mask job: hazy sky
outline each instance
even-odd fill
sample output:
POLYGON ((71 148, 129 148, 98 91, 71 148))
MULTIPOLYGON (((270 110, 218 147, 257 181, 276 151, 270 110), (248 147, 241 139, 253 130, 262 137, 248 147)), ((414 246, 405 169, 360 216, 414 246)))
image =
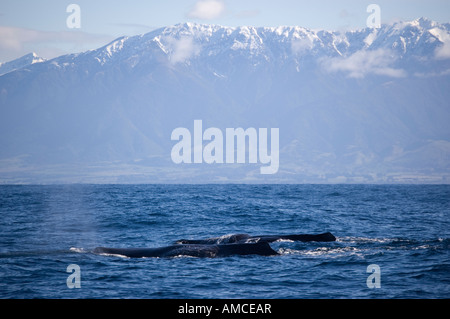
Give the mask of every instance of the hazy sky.
POLYGON ((366 10, 369 4, 378 4, 381 10, 381 23, 388 23, 398 20, 409 21, 423 16, 438 22, 450 22, 450 0, 444 0, 327 0, 305 1, 283 0, 270 1, 258 0, 130 0, 125 1, 107 0, 1 0, 0 5, 0 63, 22 56, 32 51, 46 58, 51 58, 62 54, 83 51, 97 48, 120 36, 146 33, 156 28, 184 22, 192 22, 233 26, 248 25, 261 26, 296 25, 313 29, 322 29, 335 30, 365 27, 367 18, 370 14, 366 10), (73 13, 65 11, 70 4, 77 4, 80 9, 80 28, 69 28, 65 20, 73 13))

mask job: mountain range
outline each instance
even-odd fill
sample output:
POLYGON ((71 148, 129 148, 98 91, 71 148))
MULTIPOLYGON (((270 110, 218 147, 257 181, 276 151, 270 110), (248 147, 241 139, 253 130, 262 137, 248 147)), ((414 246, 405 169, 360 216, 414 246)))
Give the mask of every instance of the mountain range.
POLYGON ((12 61, 4 63, 0 63, 0 75, 28 66, 32 64, 37 63, 44 62, 46 59, 39 57, 36 53, 32 52, 22 57, 12 61))
POLYGON ((119 38, 100 48, 47 60, 32 54, 0 65, 0 183, 223 183, 450 183, 450 25, 421 18, 416 20, 383 25, 379 28, 339 31, 313 30, 296 26, 264 27, 232 27, 187 23, 164 27, 142 35, 119 38), (249 163, 239 164, 175 164, 171 159, 171 133, 175 128, 183 127, 193 131, 194 120, 202 120, 204 128, 279 128, 279 171, 274 175, 260 175, 260 164, 249 163))

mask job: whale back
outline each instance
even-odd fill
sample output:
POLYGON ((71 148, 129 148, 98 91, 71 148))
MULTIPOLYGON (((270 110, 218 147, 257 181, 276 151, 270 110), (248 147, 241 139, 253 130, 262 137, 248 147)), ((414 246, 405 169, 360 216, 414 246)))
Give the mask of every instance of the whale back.
POLYGON ((118 248, 98 247, 93 250, 94 253, 99 254, 115 255, 133 258, 158 257, 174 257, 179 256, 202 257, 222 257, 236 255, 260 255, 264 256, 277 255, 278 253, 271 248, 269 244, 265 242, 248 244, 229 243, 231 244, 216 244, 212 245, 208 244, 178 244, 164 247, 154 248, 118 248))
POLYGON ((227 244, 241 242, 245 241, 246 239, 251 237, 247 234, 231 234, 222 236, 218 237, 214 237, 205 239, 192 240, 188 239, 181 239, 176 241, 175 244, 227 244))
POLYGON ((247 243, 241 244, 237 243, 218 245, 219 249, 219 256, 244 255, 251 255, 270 256, 279 255, 274 249, 272 249, 268 242, 259 242, 257 243, 247 243))
POLYGON ((179 244, 220 244, 243 243, 249 243, 266 242, 270 243, 279 240, 290 240, 295 241, 310 242, 314 241, 319 242, 328 242, 335 241, 336 237, 329 232, 318 234, 303 234, 281 235, 269 235, 251 236, 247 234, 230 234, 218 237, 215 237, 204 239, 191 240, 185 239, 178 240, 174 243, 179 244))
POLYGON ((336 241, 336 237, 329 232, 325 233, 317 234, 304 234, 282 235, 270 235, 254 236, 247 238, 247 242, 255 241, 259 241, 272 242, 279 240, 286 240, 306 242, 327 242, 336 241))

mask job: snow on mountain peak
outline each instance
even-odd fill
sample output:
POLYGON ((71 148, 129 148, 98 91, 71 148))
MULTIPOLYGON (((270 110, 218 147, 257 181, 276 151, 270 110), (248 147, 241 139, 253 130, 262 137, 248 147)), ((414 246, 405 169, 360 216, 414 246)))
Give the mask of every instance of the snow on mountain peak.
MULTIPOLYGON (((70 65, 74 59, 89 56, 101 65, 107 64, 120 59, 130 60, 128 64, 133 67, 138 64, 140 59, 160 54, 171 64, 191 61, 191 59, 218 56, 222 53, 227 52, 249 59, 277 60, 281 61, 289 57, 296 59, 303 55, 318 58, 350 57, 360 50, 373 50, 384 49, 384 52, 392 52, 405 57, 410 51, 412 55, 421 56, 427 51, 433 51, 434 57, 441 59, 450 58, 450 34, 448 25, 435 22, 426 18, 420 18, 407 22, 395 22, 391 24, 384 24, 378 29, 367 28, 350 31, 336 31, 314 30, 297 26, 258 27, 250 26, 233 27, 217 25, 193 23, 189 22, 163 27, 141 35, 119 38, 98 49, 79 54, 59 57, 52 62, 61 65, 70 65)), ((45 61, 33 52, 25 56, 11 62, 0 64, 0 75, 24 66, 45 61)))
POLYGON ((23 57, 27 59, 32 62, 29 63, 31 64, 38 63, 46 61, 47 60, 43 58, 38 56, 35 52, 33 52, 29 54, 23 57))
POLYGON ((2 75, 21 68, 28 66, 32 64, 39 63, 46 61, 46 59, 40 57, 34 52, 27 54, 19 58, 8 62, 2 63, 0 63, 0 75, 2 75))
POLYGON ((248 50, 252 53, 258 52, 262 53, 268 50, 279 49, 284 45, 294 49, 294 53, 298 53, 298 48, 305 49, 327 49, 330 54, 345 55, 347 51, 351 54, 358 48, 369 48, 375 45, 373 49, 377 49, 384 44, 389 49, 396 47, 400 48, 403 54, 406 52, 407 48, 421 44, 420 40, 430 34, 442 43, 446 43, 446 35, 450 34, 449 30, 446 26, 425 18, 420 18, 409 22, 398 22, 383 25, 378 29, 367 28, 350 32, 315 30, 294 26, 262 27, 243 26, 239 27, 226 27, 215 25, 208 25, 188 23, 165 28, 163 34, 167 36, 180 37, 180 35, 192 37, 194 41, 201 42, 203 47, 212 46, 216 48, 226 46, 234 50, 248 50))

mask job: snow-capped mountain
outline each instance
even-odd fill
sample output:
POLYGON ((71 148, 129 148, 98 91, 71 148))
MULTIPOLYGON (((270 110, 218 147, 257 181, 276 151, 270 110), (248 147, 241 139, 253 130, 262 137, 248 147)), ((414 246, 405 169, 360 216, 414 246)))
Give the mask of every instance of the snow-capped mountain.
POLYGON ((40 57, 35 53, 33 52, 14 60, 4 63, 0 63, 0 75, 19 69, 23 68, 29 65, 36 63, 44 62, 46 59, 40 57))
POLYGON ((44 62, 31 64, 0 76, 0 182, 126 182, 219 182, 223 181, 254 182, 449 182, 450 172, 450 25, 422 19, 345 32, 306 29, 301 27, 228 27, 187 23, 162 28, 143 35, 120 38, 96 50, 62 56, 44 62), (280 128, 280 168, 277 174, 265 176, 259 174, 259 164, 176 164, 171 161, 171 132, 179 126, 192 130, 195 119, 201 119, 205 128, 280 128))

